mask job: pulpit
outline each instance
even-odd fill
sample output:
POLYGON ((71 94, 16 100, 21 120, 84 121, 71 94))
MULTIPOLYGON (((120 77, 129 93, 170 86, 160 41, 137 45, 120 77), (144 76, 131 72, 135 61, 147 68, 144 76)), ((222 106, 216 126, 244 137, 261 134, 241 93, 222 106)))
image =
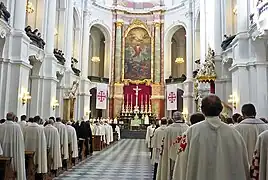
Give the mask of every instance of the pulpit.
POLYGON ((13 158, 7 157, 0 157, 0 179, 7 180, 15 180, 16 178, 16 174, 12 168, 11 163, 11 159, 13 158))

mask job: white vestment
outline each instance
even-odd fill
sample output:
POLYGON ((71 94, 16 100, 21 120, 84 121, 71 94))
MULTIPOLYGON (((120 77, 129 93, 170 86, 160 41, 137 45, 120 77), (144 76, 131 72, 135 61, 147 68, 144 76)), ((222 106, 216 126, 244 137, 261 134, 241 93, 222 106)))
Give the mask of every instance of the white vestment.
POLYGON ((25 151, 34 151, 35 153, 34 163, 37 165, 37 173, 47 173, 47 144, 45 135, 44 130, 44 128, 42 128, 36 123, 31 123, 30 125, 25 128, 24 135, 25 151))
POLYGON ((17 174, 17 180, 26 180, 25 161, 25 152, 23 134, 20 127, 17 123, 10 121, 5 121, 0 127, 0 143, 2 147, 3 152, 3 156, 7 157, 11 157, 12 169, 13 167, 17 174))
POLYGON ((106 144, 108 144, 109 145, 111 141, 111 130, 109 126, 111 126, 105 123, 103 126, 105 128, 105 132, 106 142, 105 140, 106 144))
POLYGON ((155 130, 154 134, 152 138, 152 146, 153 150, 152 161, 153 164, 158 163, 159 163, 160 159, 160 155, 162 142, 163 139, 165 134, 165 130, 167 126, 165 125, 163 125, 161 126, 155 130))
POLYGON ((111 138, 110 137, 110 142, 113 142, 114 141, 113 136, 113 130, 112 126, 108 124, 109 126, 111 138))
POLYGON ((267 180, 268 178, 268 131, 265 131, 258 136, 257 142, 255 148, 253 159, 252 163, 251 164, 250 173, 252 180, 267 180))
POLYGON ((26 121, 19 121, 18 123, 20 126, 23 133, 25 126, 26 128, 27 122, 26 121))
POLYGON ((258 135, 263 132, 263 131, 268 130, 268 125, 266 124, 262 121, 258 119, 253 119, 247 118, 249 119, 245 119, 235 126, 235 128, 242 136, 245 142, 247 148, 249 163, 253 162, 252 161, 252 159, 258 135))
POLYGON ((58 130, 60 135, 61 152, 62 156, 63 154, 63 159, 67 159, 69 158, 68 149, 68 134, 67 127, 61 122, 55 122, 54 125, 58 130))
POLYGON ((176 122, 172 124, 165 129, 165 134, 163 139, 163 143, 162 156, 160 157, 160 161, 158 165, 157 174, 157 180, 170 180, 172 171, 174 165, 175 159, 176 161, 178 143, 175 144, 174 141, 175 143, 177 137, 181 137, 182 135, 189 127, 186 123, 180 122, 176 122))
POLYGON ((155 130, 155 125, 151 125, 147 127, 146 138, 146 140, 145 138, 148 148, 151 148, 151 137, 153 136, 154 128, 155 130))
POLYGON ((68 142, 71 146, 72 153, 72 157, 74 158, 78 157, 78 145, 76 132, 75 127, 74 129, 71 125, 67 125, 68 137, 68 142))
POLYGON ((3 152, 1 144, 0 145, 0 156, 4 155, 3 154, 3 152))
POLYGON ((53 159, 51 167, 52 170, 56 170, 61 167, 62 167, 61 151, 60 146, 60 136, 57 129, 53 125, 49 124, 48 125, 44 127, 44 131, 46 138, 47 146, 50 152, 52 159, 53 159))
POLYGON ((190 127, 183 136, 179 144, 178 153, 174 168, 173 179, 176 180, 250 180, 249 173, 249 167, 246 148, 242 136, 232 127, 222 122, 219 117, 207 117, 205 121, 200 122, 190 127))
POLYGON ((120 128, 117 124, 115 130, 117 132, 118 136, 118 140, 120 140, 120 128))

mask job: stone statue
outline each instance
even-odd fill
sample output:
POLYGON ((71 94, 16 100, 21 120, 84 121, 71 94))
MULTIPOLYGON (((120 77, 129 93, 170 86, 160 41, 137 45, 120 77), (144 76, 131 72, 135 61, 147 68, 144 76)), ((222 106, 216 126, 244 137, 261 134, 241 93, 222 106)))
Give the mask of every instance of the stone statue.
POLYGON ((32 42, 30 43, 42 49, 44 49, 45 43, 43 39, 41 37, 41 33, 37 31, 39 30, 37 29, 36 28, 33 32, 31 26, 27 26, 25 29, 26 35, 30 38, 32 42))
POLYGON ((73 81, 73 84, 69 94, 69 97, 73 98, 76 97, 76 93, 79 85, 79 82, 77 81, 73 81))
POLYGON ((225 40, 221 43, 221 46, 222 50, 226 50, 227 48, 231 43, 236 36, 236 35, 231 36, 230 34, 230 36, 224 35, 225 40))
POLYGON ((53 52, 54 54, 54 55, 60 64, 64 65, 66 60, 65 61, 64 52, 63 54, 62 50, 56 49, 55 48, 53 52))
POLYGON ((215 58, 215 54, 214 50, 213 50, 209 47, 207 56, 206 57, 204 64, 203 64, 201 69, 198 71, 197 75, 197 79, 201 77, 216 77, 215 67, 215 63, 214 58, 215 58))

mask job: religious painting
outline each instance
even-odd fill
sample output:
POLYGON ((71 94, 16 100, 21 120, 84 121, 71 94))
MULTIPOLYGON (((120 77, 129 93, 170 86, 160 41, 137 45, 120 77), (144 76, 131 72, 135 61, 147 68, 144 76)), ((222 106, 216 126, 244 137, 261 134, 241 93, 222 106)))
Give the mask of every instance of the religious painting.
POLYGON ((147 79, 151 79, 151 38, 146 30, 143 28, 137 27, 139 28, 134 28, 130 30, 125 39, 124 66, 124 79, 139 80, 147 79))

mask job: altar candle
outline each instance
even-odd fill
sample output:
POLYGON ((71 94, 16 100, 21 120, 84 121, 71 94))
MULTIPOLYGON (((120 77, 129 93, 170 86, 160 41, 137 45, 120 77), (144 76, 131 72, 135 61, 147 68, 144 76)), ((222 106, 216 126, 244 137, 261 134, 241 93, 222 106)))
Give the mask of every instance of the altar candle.
POLYGON ((143 93, 141 96, 141 105, 143 105, 143 93))
POLYGON ((131 93, 131 105, 132 107, 132 102, 133 98, 132 100, 133 96, 131 93))
POLYGON ((127 97, 127 104, 126 104, 128 107, 128 94, 126 95, 127 97))
POLYGON ((147 105, 147 93, 145 96, 145 102, 147 105))

